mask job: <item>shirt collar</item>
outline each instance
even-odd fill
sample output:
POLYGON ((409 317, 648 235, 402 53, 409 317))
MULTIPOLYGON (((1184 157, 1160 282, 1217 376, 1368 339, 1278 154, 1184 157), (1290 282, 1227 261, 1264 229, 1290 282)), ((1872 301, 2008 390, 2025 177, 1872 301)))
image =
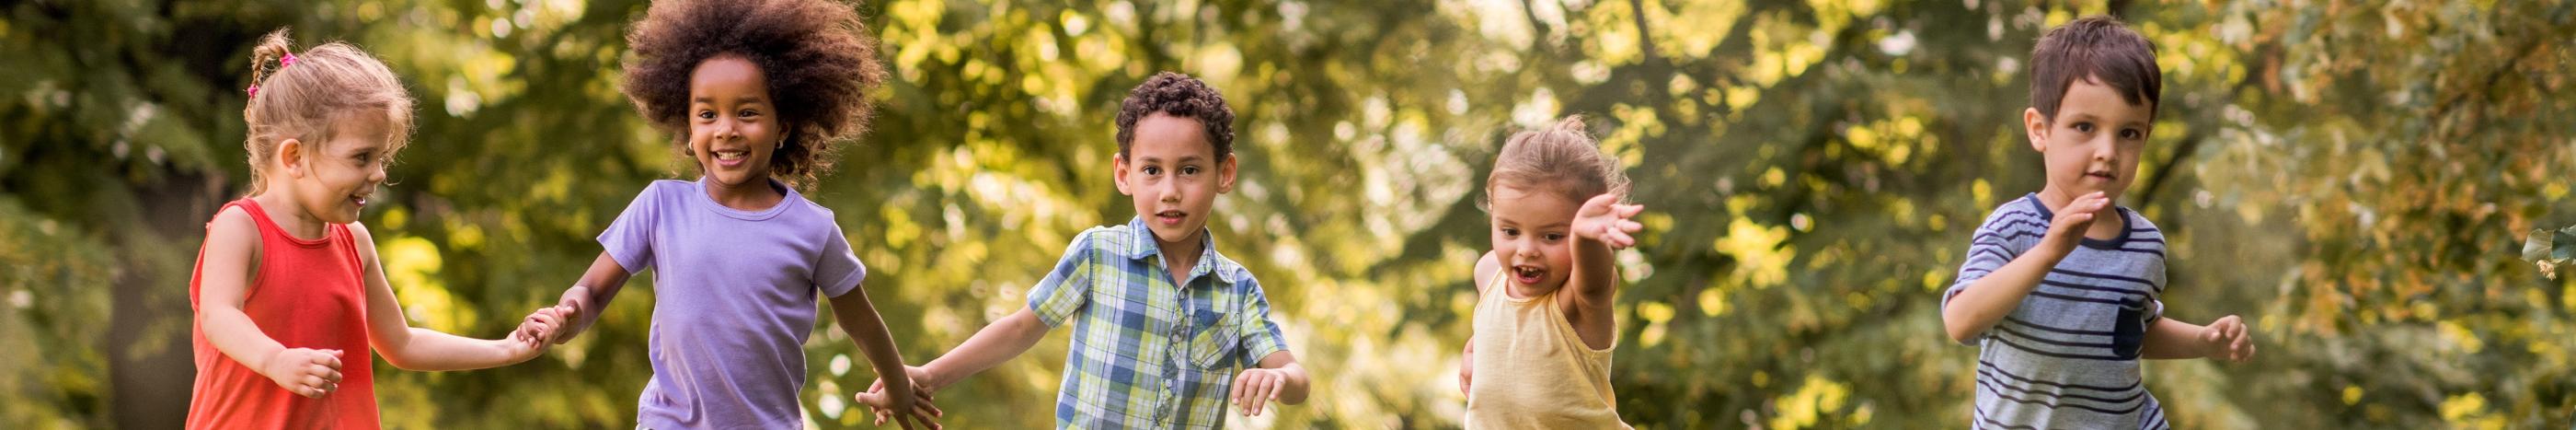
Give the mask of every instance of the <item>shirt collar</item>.
MULTIPOLYGON (((1220 281, 1229 284, 1238 283, 1239 266, 1216 252, 1212 236, 1203 226, 1200 237, 1202 245, 1201 255, 1189 273, 1192 279, 1214 273, 1220 281)), ((1141 216, 1133 218, 1126 224, 1131 233, 1125 255, 1132 260, 1141 260, 1158 255, 1160 251, 1157 238, 1141 216)), ((1175 280, 1183 282, 1187 280, 1175 280)))

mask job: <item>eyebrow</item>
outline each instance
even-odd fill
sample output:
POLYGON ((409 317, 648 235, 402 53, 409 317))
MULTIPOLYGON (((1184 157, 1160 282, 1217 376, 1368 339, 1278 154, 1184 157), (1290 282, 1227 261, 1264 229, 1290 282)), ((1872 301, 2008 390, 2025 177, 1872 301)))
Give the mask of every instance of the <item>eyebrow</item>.
MULTIPOLYGON (((736 99, 736 103, 760 103, 764 101, 761 96, 745 96, 736 99)), ((698 96, 690 98, 693 103, 711 103, 715 101, 714 98, 705 96, 698 96)))
MULTIPOLYGON (((1201 161, 1204 157, 1197 155, 1186 155, 1172 162, 1178 164, 1188 163, 1201 161)), ((1163 161, 1159 158, 1148 156, 1138 156, 1136 159, 1141 163, 1158 163, 1163 161)))

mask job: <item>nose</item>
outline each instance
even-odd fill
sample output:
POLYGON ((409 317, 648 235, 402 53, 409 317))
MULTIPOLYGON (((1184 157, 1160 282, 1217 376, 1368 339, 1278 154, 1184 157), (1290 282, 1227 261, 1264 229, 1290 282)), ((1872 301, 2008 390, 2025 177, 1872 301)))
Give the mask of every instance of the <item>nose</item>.
POLYGON ((2096 141, 2090 148, 2090 156, 2092 160, 2097 161, 2109 162, 2116 154, 2116 150, 2117 144, 2115 135, 2107 133, 2099 136, 2096 141))
POLYGON ((1169 202, 1176 202, 1180 200, 1180 189, 1177 180, 1166 179, 1157 182, 1154 186, 1160 189, 1160 201, 1169 202))

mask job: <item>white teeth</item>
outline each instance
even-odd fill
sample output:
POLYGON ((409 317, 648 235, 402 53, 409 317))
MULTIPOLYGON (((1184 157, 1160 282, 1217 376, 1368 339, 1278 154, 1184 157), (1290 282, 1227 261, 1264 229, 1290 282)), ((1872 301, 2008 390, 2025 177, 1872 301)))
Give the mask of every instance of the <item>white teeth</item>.
POLYGON ((726 161, 732 161, 739 160, 747 156, 747 152, 733 151, 723 151, 714 153, 715 159, 726 161))

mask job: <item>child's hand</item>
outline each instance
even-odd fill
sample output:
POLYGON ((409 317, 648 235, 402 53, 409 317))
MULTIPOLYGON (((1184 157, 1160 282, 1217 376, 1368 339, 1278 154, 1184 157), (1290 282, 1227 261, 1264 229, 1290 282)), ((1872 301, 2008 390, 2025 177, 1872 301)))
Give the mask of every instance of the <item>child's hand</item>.
POLYGON ((2256 347, 2246 326, 2237 315, 2230 315, 2221 318, 2208 325, 2200 336, 2206 347, 2210 358, 2240 363, 2250 360, 2255 355, 2256 347))
POLYGON ((1279 391, 1286 386, 1288 376, 1284 371, 1277 369, 1252 368, 1245 370, 1237 376, 1229 395, 1232 402, 1247 416, 1258 416, 1263 410, 1267 402, 1276 401, 1279 391))
POLYGON ((317 399, 336 390, 343 376, 339 370, 342 366, 340 350, 322 350, 302 348, 291 348, 281 350, 271 355, 260 364, 259 372, 283 388, 298 395, 317 399))
POLYGON ((550 336, 557 334, 565 324, 564 312, 558 307, 545 307, 533 312, 523 320, 523 323, 502 341, 513 361, 524 361, 544 352, 550 344, 550 336))
POLYGON ((552 344, 562 344, 568 342, 581 331, 582 327, 577 327, 580 321, 585 321, 587 313, 597 311, 592 307, 590 287, 577 285, 567 289, 553 309, 562 322, 557 328, 541 338, 552 344))
POLYGON ((1571 225, 1572 232, 1580 237, 1604 242, 1614 250, 1623 249, 1634 246, 1636 241, 1631 235, 1642 230, 1643 225, 1630 219, 1642 211, 1643 205, 1618 204, 1619 196, 1614 194, 1602 194, 1589 200, 1579 209, 1571 225))
POLYGON ((2094 221, 2098 212, 2110 205, 2110 200, 2104 193, 2097 191, 2079 196, 2069 202, 2066 206, 2056 209, 2048 231, 2042 240, 2057 245, 2057 249, 2070 252, 2073 248, 2084 236, 2094 221))
POLYGON ((867 405, 874 416, 874 424, 883 426, 890 417, 906 428, 911 428, 911 421, 917 421, 934 430, 942 427, 931 419, 945 415, 933 402, 933 393, 938 387, 932 386, 930 376, 924 368, 917 366, 904 366, 915 398, 909 405, 900 404, 887 393, 882 378, 875 380, 867 391, 854 395, 854 399, 860 404, 867 405), (909 414, 895 414, 895 410, 911 410, 909 414))

